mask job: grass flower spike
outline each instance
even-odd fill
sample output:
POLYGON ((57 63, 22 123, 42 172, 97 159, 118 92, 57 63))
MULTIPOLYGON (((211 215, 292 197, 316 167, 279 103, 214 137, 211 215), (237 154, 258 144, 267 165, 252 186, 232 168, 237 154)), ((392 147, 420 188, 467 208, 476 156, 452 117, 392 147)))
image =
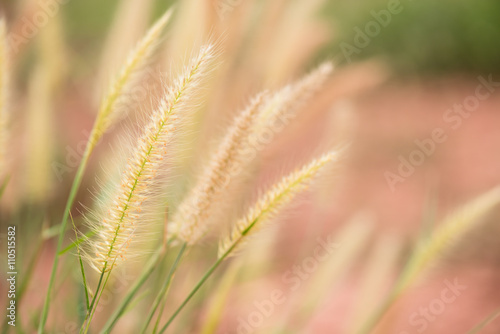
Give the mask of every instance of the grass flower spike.
POLYGON ((219 249, 219 258, 226 256, 237 248, 251 235, 263 227, 266 222, 273 218, 282 207, 290 202, 296 194, 305 189, 326 164, 338 158, 340 152, 332 151, 314 160, 309 164, 285 177, 260 198, 244 217, 237 222, 229 236, 224 239, 220 244, 219 249))
POLYGON ((169 10, 152 26, 143 38, 130 53, 126 62, 112 84, 108 93, 102 101, 93 131, 92 142, 97 142, 104 132, 108 130, 111 125, 123 117, 123 109, 120 105, 120 99, 123 99, 128 86, 133 80, 137 73, 140 73, 149 62, 159 42, 162 33, 169 21, 173 10, 169 10))
POLYGON ((330 162, 338 158, 340 152, 336 151, 332 151, 324 155, 298 170, 285 177, 260 198, 244 217, 237 222, 229 236, 222 241, 219 246, 219 253, 217 261, 208 269, 200 280, 180 305, 173 313, 169 319, 158 333, 163 334, 177 316, 206 281, 227 257, 244 243, 248 237, 258 230, 262 228, 263 224, 273 218, 278 212, 283 207, 287 204, 301 191, 308 187, 311 182, 318 173, 330 162))
POLYGON ((53 264, 43 308, 38 328, 38 333, 43 334, 49 311, 51 301, 51 297, 59 262, 59 253, 62 247, 65 232, 68 218, 79 188, 91 154, 102 136, 119 117, 120 108, 117 108, 118 101, 122 96, 127 86, 131 81, 133 75, 147 63, 156 46, 162 31, 168 22, 171 15, 169 10, 149 31, 143 39, 139 43, 135 50, 131 52, 128 62, 126 63, 107 96, 103 100, 87 143, 70 190, 63 215, 53 264))
POLYGON ((255 145, 254 141, 258 138, 278 121, 284 118, 292 118, 300 106, 315 92, 322 86, 333 70, 333 66, 329 63, 324 63, 311 73, 302 79, 283 88, 271 96, 263 94, 257 97, 243 113, 237 119, 226 135, 214 157, 206 168, 197 184, 184 201, 180 204, 172 221, 169 225, 169 233, 171 237, 176 237, 189 244, 194 244, 202 237, 208 228, 205 222, 210 213, 209 211, 213 204, 214 198, 225 189, 233 176, 232 171, 241 169, 240 167, 250 163, 253 155, 247 153, 262 145, 255 145))
POLYGON ((169 234, 171 237, 176 236, 182 240, 190 244, 195 244, 208 228, 202 221, 209 215, 209 209, 213 203, 213 199, 228 185, 230 176, 230 170, 237 168, 241 163, 241 149, 244 144, 244 140, 248 135, 250 130, 264 100, 264 93, 257 96, 235 121, 224 138, 213 158, 204 171, 200 180, 184 201, 180 204, 172 221, 169 225, 169 234))
POLYGON ((128 163, 119 188, 114 198, 113 203, 106 216, 99 221, 103 226, 99 228, 98 241, 91 242, 94 251, 92 261, 93 265, 100 273, 111 269, 115 260, 125 259, 125 253, 140 224, 145 224, 144 220, 140 218, 144 211, 144 205, 150 195, 155 182, 157 174, 161 172, 160 167, 167 153, 167 149, 173 138, 182 120, 192 107, 195 99, 194 95, 202 79, 209 70, 210 64, 214 58, 214 47, 210 45, 202 48, 199 55, 193 59, 183 75, 179 77, 171 87, 150 121, 128 163))
POLYGON ((298 81, 284 87, 269 98, 264 108, 263 107, 256 122, 253 136, 257 137, 269 127, 274 125, 279 119, 284 118, 288 119, 294 117, 298 109, 316 92, 320 89, 331 74, 333 70, 333 64, 326 62, 298 81))

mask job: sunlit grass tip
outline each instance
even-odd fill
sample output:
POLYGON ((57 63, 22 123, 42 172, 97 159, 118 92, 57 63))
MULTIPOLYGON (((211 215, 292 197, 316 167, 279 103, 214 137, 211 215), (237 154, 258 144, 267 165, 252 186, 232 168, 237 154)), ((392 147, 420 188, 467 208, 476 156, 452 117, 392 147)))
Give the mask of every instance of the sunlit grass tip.
POLYGON ((124 107, 127 103, 127 94, 128 86, 134 82, 134 78, 138 76, 148 65, 161 39, 162 33, 167 25, 172 15, 173 10, 170 9, 160 18, 156 22, 148 31, 145 35, 130 52, 124 64, 115 78, 111 82, 109 90, 102 100, 98 113, 94 130, 94 134, 95 138, 99 138, 105 132, 115 123, 124 117, 124 107))
POLYGON ((91 264, 97 271, 102 272, 110 270, 116 264, 126 259, 127 251, 134 238, 142 232, 141 225, 148 224, 152 220, 148 219, 149 206, 154 199, 159 179, 164 171, 164 160, 168 155, 171 144, 180 130, 183 122, 193 108, 202 80, 210 70, 214 58, 215 50, 212 44, 203 47, 198 55, 193 58, 180 76, 166 89, 166 93, 158 108, 151 116, 150 120, 128 160, 126 167, 111 203, 105 212, 92 227, 97 229, 97 237, 89 241, 92 250, 89 254, 91 264))
POLYGON ((241 246, 247 238, 259 230, 278 213, 281 208, 287 204, 300 192, 307 188, 318 173, 329 163, 339 158, 341 151, 331 151, 314 160, 300 169, 295 171, 284 177, 259 198, 255 204, 250 209, 245 216, 237 221, 229 235, 220 242, 219 249, 219 257, 227 256, 227 254, 234 251, 241 246))
POLYGON ((190 244, 194 244, 204 235, 208 228, 206 220, 210 213, 210 209, 216 204, 215 199, 228 185, 231 180, 232 175, 232 171, 239 169, 242 161, 241 156, 241 150, 244 145, 252 126, 265 98, 266 93, 262 93, 252 100, 249 105, 236 119, 233 124, 228 130, 221 143, 207 166, 203 171, 197 183, 185 199, 179 206, 169 226, 169 237, 177 237, 181 240, 190 244))

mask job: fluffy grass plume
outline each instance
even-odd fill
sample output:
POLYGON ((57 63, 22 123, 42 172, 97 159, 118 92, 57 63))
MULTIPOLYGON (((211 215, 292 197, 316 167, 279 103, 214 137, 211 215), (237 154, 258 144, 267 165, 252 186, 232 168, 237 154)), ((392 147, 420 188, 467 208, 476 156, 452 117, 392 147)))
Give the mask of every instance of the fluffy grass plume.
POLYGON ((174 138, 181 121, 193 106, 197 92, 203 77, 208 73, 211 64, 215 57, 214 46, 209 45, 202 48, 198 56, 194 57, 184 72, 175 81, 168 90, 158 109, 152 114, 151 119, 140 139, 137 146, 129 159, 126 170, 122 177, 121 183, 114 197, 112 205, 105 216, 100 219, 97 229, 98 239, 90 243, 93 250, 91 261, 93 267, 100 272, 110 270, 116 260, 124 260, 127 249, 136 233, 136 229, 140 229, 140 225, 148 222, 144 215, 147 211, 146 205, 157 180, 157 174, 161 172, 162 162, 167 154, 168 147, 174 138))
POLYGON ((219 194, 227 187, 232 169, 238 168, 241 164, 241 149, 244 144, 244 140, 248 136, 254 121, 257 116, 264 99, 264 94, 259 94, 237 118, 226 134, 214 156, 203 172, 198 182, 186 198, 179 206, 169 227, 169 236, 176 236, 181 240, 190 244, 194 244, 201 238, 208 228, 204 222, 209 214, 210 207, 214 204, 214 198, 219 194))
POLYGON ((136 74, 142 70, 149 62, 156 49, 163 31, 169 21, 172 14, 172 10, 168 10, 149 30, 144 37, 140 40, 135 48, 131 51, 125 64, 121 69, 118 75, 114 80, 109 91, 106 96, 102 101, 97 117, 92 136, 91 143, 95 143, 109 127, 123 116, 123 109, 120 105, 120 99, 124 99, 124 94, 127 90, 128 84, 133 81, 136 74))
POLYGON ((305 189, 326 164, 338 158, 340 152, 336 151, 332 151, 314 160, 309 164, 283 178, 280 182, 276 184, 259 199, 243 218, 237 221, 231 232, 226 238, 222 240, 219 246, 219 258, 224 256, 240 247, 244 241, 262 227, 266 222, 273 218, 282 207, 290 202, 296 194, 305 189))
POLYGON ((6 23, 4 18, 0 18, 0 177, 5 175, 6 162, 7 134, 8 119, 7 104, 8 70, 8 56, 7 31, 6 23))
POLYGON ((301 79, 284 87, 269 98, 265 106, 260 113, 255 125, 255 131, 254 136, 258 138, 261 134, 278 122, 281 119, 290 119, 294 117, 298 109, 315 93, 322 87, 333 71, 333 66, 329 61, 322 64, 316 69, 301 79))

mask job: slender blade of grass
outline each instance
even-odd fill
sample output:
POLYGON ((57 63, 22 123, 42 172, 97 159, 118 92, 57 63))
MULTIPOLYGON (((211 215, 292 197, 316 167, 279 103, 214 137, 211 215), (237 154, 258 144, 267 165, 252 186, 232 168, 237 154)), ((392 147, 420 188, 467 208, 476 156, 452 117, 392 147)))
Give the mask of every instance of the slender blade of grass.
POLYGON ((74 248, 77 247, 83 242, 87 239, 95 235, 98 232, 95 230, 91 230, 84 234, 85 235, 81 237, 77 237, 77 239, 65 248, 59 252, 59 255, 63 255, 74 248))
POLYGON ((43 334, 44 328, 48 317, 48 313, 50 306, 53 287, 55 282, 55 278, 59 262, 59 253, 62 247, 69 213, 73 205, 78 191, 82 181, 93 146, 92 142, 88 140, 86 149, 78 169, 70 191, 60 226, 59 234, 53 265, 45 299, 38 328, 38 334, 43 334))
POLYGON ((125 313, 128 307, 134 296, 150 276, 156 267, 160 259, 163 258, 163 252, 158 250, 151 258, 147 264, 143 272, 128 292, 118 307, 108 320, 104 327, 100 333, 109 333, 123 314, 125 313))
POLYGON ((179 263, 186 249, 187 244, 185 242, 181 248, 174 263, 171 268, 168 275, 166 280, 159 294, 156 299, 148 317, 148 319, 143 328, 143 333, 145 333, 149 324, 157 309, 159 304, 161 303, 161 305, 153 331, 153 333, 156 333, 161 319, 166 302, 166 297, 168 293, 171 283, 173 277, 177 269, 179 263))
MULTIPOLYGON (((79 261, 82 277, 86 301, 87 311, 88 311, 90 306, 89 301, 89 297, 87 283, 86 278, 85 271, 81 255, 80 249, 77 245, 77 250, 79 261)), ((70 217, 75 234, 75 235, 78 239, 78 235, 76 227, 72 216, 70 212, 70 217)))
POLYGON ((244 262, 238 259, 237 261, 233 262, 230 267, 223 276, 220 283, 213 294, 213 299, 209 305, 208 309, 209 311, 204 324, 201 330, 201 334, 214 334, 218 327, 222 317, 224 309, 227 303, 230 292, 237 279, 244 262))
POLYGON ((174 312, 167 322, 161 329, 158 334, 164 333, 169 326, 177 316, 187 304, 213 273, 220 265, 238 245, 241 239, 237 239, 233 243, 217 260, 205 273, 181 304, 174 312))

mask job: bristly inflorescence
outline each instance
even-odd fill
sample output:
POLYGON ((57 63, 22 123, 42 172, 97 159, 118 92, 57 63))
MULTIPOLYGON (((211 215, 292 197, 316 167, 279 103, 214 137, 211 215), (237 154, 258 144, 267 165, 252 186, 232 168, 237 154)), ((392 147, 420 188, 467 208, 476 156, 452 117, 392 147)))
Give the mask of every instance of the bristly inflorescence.
POLYGON ((257 119, 254 126, 253 137, 257 138, 270 127, 277 123, 280 120, 293 118, 298 110, 308 101, 308 99, 322 87, 333 71, 333 66, 330 62, 326 62, 299 80, 285 86, 268 98, 257 119))
POLYGON ((259 198, 253 207, 249 210, 245 216, 237 221, 231 232, 226 238, 222 240, 219 246, 219 257, 227 256, 227 254, 239 248, 244 241, 251 235, 263 227, 263 224, 273 218, 283 206, 287 204, 300 192, 309 186, 311 182, 321 169, 330 162, 336 159, 339 155, 339 151, 332 151, 324 155, 298 170, 282 178, 280 182, 271 187, 266 193, 259 198))
POLYGON ((260 147, 254 143, 262 134, 271 128, 276 131, 275 123, 281 119, 289 119, 294 117, 296 112, 303 103, 323 85, 333 70, 331 63, 325 63, 298 81, 288 85, 271 95, 267 94, 260 94, 236 120, 224 138, 213 158, 203 172, 197 183, 187 197, 179 206, 169 226, 169 237, 177 238, 191 245, 195 243, 205 234, 209 227, 208 217, 217 197, 240 171, 247 169, 254 155, 248 153, 260 147))
POLYGON ((197 184, 186 198, 179 206, 173 219, 172 223, 169 224, 169 235, 172 237, 177 237, 185 242, 192 244, 196 243, 204 234, 208 228, 205 222, 215 197, 219 194, 227 187, 230 180, 231 170, 238 168, 241 163, 241 150, 252 126, 265 98, 265 93, 258 95, 240 115, 231 126, 215 154, 213 158, 205 169, 197 184))
POLYGON ((109 127, 125 116, 119 102, 123 105, 126 101, 125 95, 128 86, 134 82, 134 78, 148 65, 159 43, 161 35, 172 15, 172 10, 169 10, 152 26, 143 38, 139 41, 134 49, 129 54, 125 63, 116 77, 113 81, 107 94, 102 101, 96 121, 93 134, 94 138, 91 138, 91 143, 97 142, 100 136, 109 129, 109 127))
POLYGON ((113 267, 116 261, 125 260, 125 254, 134 236, 139 232, 141 225, 147 223, 147 219, 144 219, 147 208, 148 199, 152 194, 159 175, 163 170, 163 161, 167 154, 168 149, 177 132, 179 126, 192 108, 196 100, 195 96, 202 80, 206 76, 215 57, 213 44, 202 48, 198 56, 192 59, 190 64, 168 89, 159 107, 152 115, 150 120, 129 159, 119 187, 113 197, 113 201, 106 213, 100 220, 96 227, 98 236, 97 240, 91 242, 92 251, 91 258, 93 267, 100 272, 107 271, 113 267))

